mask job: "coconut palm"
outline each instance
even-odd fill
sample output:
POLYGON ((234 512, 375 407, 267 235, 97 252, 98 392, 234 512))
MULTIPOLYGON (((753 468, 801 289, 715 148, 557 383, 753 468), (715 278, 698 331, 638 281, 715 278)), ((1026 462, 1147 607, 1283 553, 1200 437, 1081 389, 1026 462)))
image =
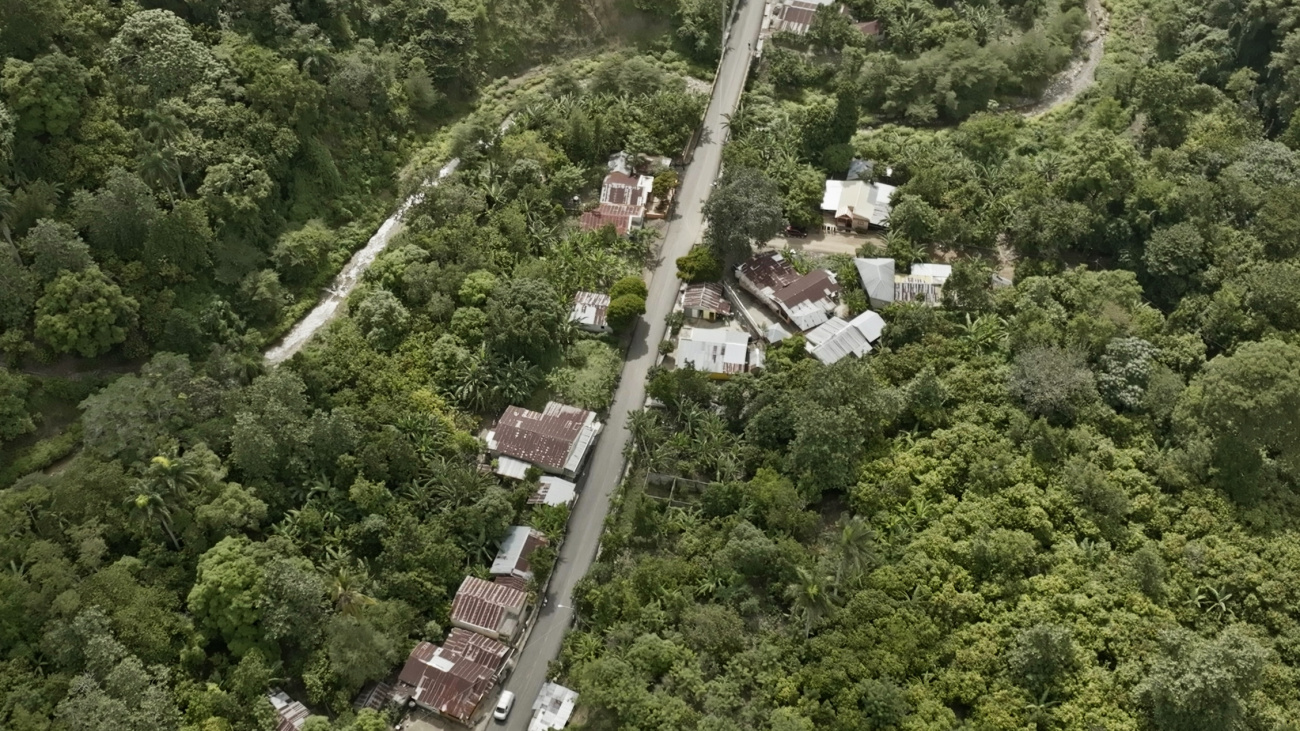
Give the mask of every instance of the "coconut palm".
POLYGON ((145 470, 144 478, 156 492, 173 495, 183 504, 188 503, 192 491, 200 490, 204 485, 207 476, 204 467, 192 458, 178 457, 174 454, 170 456, 164 455, 155 456, 145 470))
POLYGON ((370 579, 364 565, 353 565, 349 562, 339 561, 328 574, 328 584, 331 596, 337 610, 353 617, 366 607, 373 605, 377 602, 365 593, 369 589, 370 579))
POLYGON ((803 567, 799 567, 796 571, 797 580, 788 587, 788 593, 792 600, 792 611, 803 618, 806 638, 810 636, 813 625, 832 611, 834 607, 831 578, 819 575, 803 567))
POLYGON ((171 523, 171 510, 163 494, 154 489, 146 483, 142 482, 137 484, 135 494, 125 499, 125 504, 135 518, 141 522, 147 524, 157 523, 161 525, 176 549, 180 550, 179 542, 173 531, 171 523))
MULTIPOLYGON (((181 167, 169 150, 153 147, 144 152, 138 160, 137 171, 143 181, 156 188, 161 187, 167 192, 169 200, 174 200, 172 182, 181 180, 181 167)), ((183 193, 183 180, 180 184, 183 193)))
POLYGON ((875 555, 874 548, 875 534, 868 523, 860 517, 854 516, 842 520, 835 535, 835 544, 839 557, 835 579, 837 584, 862 574, 874 559, 875 555))

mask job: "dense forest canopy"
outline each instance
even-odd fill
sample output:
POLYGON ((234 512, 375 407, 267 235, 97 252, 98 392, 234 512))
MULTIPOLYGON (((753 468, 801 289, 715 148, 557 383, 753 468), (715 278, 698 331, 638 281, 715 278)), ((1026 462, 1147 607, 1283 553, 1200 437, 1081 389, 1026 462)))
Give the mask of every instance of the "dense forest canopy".
MULTIPOLYGON (((828 367, 808 357, 799 335, 767 349, 765 371, 717 384, 690 370, 654 372, 647 391, 663 407, 631 415, 632 466, 556 671, 581 693, 587 729, 809 729, 1278 730, 1300 720, 1300 582, 1296 490, 1300 474, 1300 134, 1296 10, 1287 4, 1115 0, 1098 82, 1074 102, 1040 118, 1018 114, 1076 54, 1089 22, 1086 2, 855 1, 819 11, 807 35, 771 37, 727 130, 726 171, 707 206, 714 249, 733 258, 786 225, 819 226, 822 184, 862 156, 898 185, 883 253, 902 267, 943 256, 955 265, 940 307, 893 304, 880 348, 828 367), (992 290, 990 267, 1014 259, 1015 286, 992 290), (879 36, 850 22, 879 20, 879 36)), ((608 407, 622 359, 613 339, 576 333, 567 316, 577 290, 614 293, 623 328, 645 307, 640 271, 654 256, 653 232, 577 231, 574 209, 589 205, 613 152, 642 161, 682 152, 702 116, 728 4, 720 0, 479 2, 472 0, 109 3, 92 0, 0 1, 0 549, 0 727, 22 731, 253 731, 273 722, 266 689, 284 686, 316 712, 306 730, 378 731, 388 720, 350 707, 359 688, 392 672, 417 641, 445 637, 450 597, 465 574, 483 576, 507 527, 525 523, 558 540, 567 510, 527 504, 535 486, 483 473, 478 428, 507 404, 608 407), (314 303, 320 290, 405 194, 419 190, 401 232, 367 272, 342 315, 282 367, 267 369, 261 351, 314 303), (609 38, 634 39, 635 48, 605 50, 609 38), (461 166, 429 187, 448 159, 461 166)), ((849 257, 792 256, 798 268, 832 267, 854 312, 868 306, 849 257)), ((678 265, 690 279, 716 279, 720 262, 702 247, 678 265)), ((541 586, 556 555, 547 548, 532 559, 541 586)))

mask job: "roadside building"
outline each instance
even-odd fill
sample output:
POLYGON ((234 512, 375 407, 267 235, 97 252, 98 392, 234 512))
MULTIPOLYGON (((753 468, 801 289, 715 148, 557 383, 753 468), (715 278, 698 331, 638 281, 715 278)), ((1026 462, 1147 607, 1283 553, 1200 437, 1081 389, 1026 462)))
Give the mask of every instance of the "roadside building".
POLYGON ((575 294, 569 320, 580 329, 590 332, 601 333, 610 333, 611 329, 606 322, 606 315, 611 300, 608 294, 580 291, 575 294))
POLYGON ((732 312, 732 305, 726 298, 722 285, 715 282, 687 284, 682 295, 682 306, 683 312, 686 317, 711 321, 730 316, 732 312))
POLYGON ((887 228, 892 207, 892 200, 895 190, 894 186, 877 182, 858 180, 826 180, 821 209, 839 228, 863 230, 871 228, 887 228))
POLYGON ((840 288, 833 274, 826 270, 816 270, 800 276, 781 253, 768 251, 755 256, 737 267, 737 278, 742 288, 753 295, 800 331, 808 330, 825 322, 835 307, 840 288))
POLYGON ((594 209, 584 212, 580 219, 580 228, 585 231, 595 230, 611 224, 619 235, 626 235, 631 229, 644 225, 646 209, 652 202, 653 177, 646 175, 634 175, 619 169, 612 169, 602 183, 599 205, 594 209))
POLYGON ((309 710, 301 703, 292 699, 282 691, 276 690, 268 695, 270 701, 276 712, 276 731, 299 731, 304 724, 307 717, 311 715, 309 710))
POLYGON ((748 370, 749 336, 744 331, 727 329, 707 329, 686 326, 680 331, 677 344, 676 359, 678 367, 690 366, 715 378, 726 378, 748 370))
POLYGON ((533 715, 527 731, 551 731, 565 728, 574 710, 578 696, 577 692, 552 682, 547 682, 543 685, 533 706, 533 715))
POLYGON ((860 357, 871 351, 873 343, 879 340, 885 326, 885 322, 878 313, 868 310, 849 321, 836 317, 806 334, 806 349, 811 355, 827 365, 832 364, 849 355, 860 357))
POLYGON ((528 526, 512 526, 508 532, 490 568, 490 572, 494 577, 513 576, 522 579, 525 583, 533 577, 528 561, 530 555, 538 548, 548 545, 546 537, 538 531, 528 526))
POLYGON ((571 478, 576 477, 602 427, 594 412, 550 401, 541 413, 515 406, 508 407, 486 438, 488 450, 498 461, 496 473, 522 480, 530 466, 536 466, 544 472, 571 478))
POLYGON ((867 295, 871 306, 875 308, 883 308, 894 301, 895 261, 891 258, 864 258, 858 257, 854 261, 863 290, 867 295))
POLYGON ((479 706, 495 684, 508 652, 507 645, 463 628, 453 628, 441 647, 424 641, 412 651, 398 678, 393 699, 402 700, 409 699, 426 709, 467 725, 471 723, 479 706))
POLYGON ((538 489, 529 497, 528 504, 532 505, 541 504, 554 506, 561 505, 571 505, 576 498, 577 487, 574 482, 550 475, 540 477, 538 489))
POLYGON ((472 576, 466 576, 453 599, 450 618, 453 626, 474 632, 501 642, 510 642, 520 627, 527 598, 526 593, 511 586, 489 582, 472 576))

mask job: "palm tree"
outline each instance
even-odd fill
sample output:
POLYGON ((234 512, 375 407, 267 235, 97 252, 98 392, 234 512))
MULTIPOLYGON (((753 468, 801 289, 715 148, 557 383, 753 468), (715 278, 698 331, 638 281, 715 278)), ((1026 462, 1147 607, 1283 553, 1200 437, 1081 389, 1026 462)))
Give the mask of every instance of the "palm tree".
POLYGON ((145 471, 144 478, 155 491, 174 496, 183 503, 188 503, 191 491, 201 489, 205 483, 206 473, 202 465, 197 464, 195 460, 182 457, 160 455, 154 457, 145 471))
POLYGON ((125 504, 136 519, 147 525, 156 521, 161 525, 175 547, 179 552, 180 546, 171 526, 171 511, 163 495, 144 482, 137 484, 136 494, 127 498, 125 504))
POLYGON ((647 409, 639 409, 629 413, 628 427, 632 437, 632 445, 642 453, 647 454, 651 451, 651 444, 659 441, 662 437, 663 431, 659 423, 657 413, 647 409))
MULTIPOLYGON (((147 150, 140 158, 138 162, 137 172, 144 181, 154 187, 161 187, 166 190, 169 200, 173 200, 172 184, 173 180, 180 180, 180 165, 169 151, 155 147, 147 150)), ((181 187, 183 191, 183 181, 181 187)))
POLYGON ((792 612, 803 616, 806 638, 810 636, 813 625, 832 611, 834 607, 831 589, 832 578, 818 575, 802 567, 798 567, 796 581, 788 587, 788 592, 792 599, 792 612))
POLYGON ((365 594, 369 584, 369 577, 364 565, 358 567, 350 565, 345 561, 339 561, 328 576, 331 596, 338 611, 355 617, 363 608, 376 604, 376 600, 365 594))
POLYGON ((16 211, 16 205, 14 202, 12 194, 7 188, 0 187, 0 233, 9 244, 13 245, 11 227, 16 211))
POLYGON ((835 536, 836 547, 840 558, 835 577, 837 585, 847 579, 860 575, 874 559, 874 548, 875 534, 867 522, 860 517, 854 516, 842 520, 835 536))

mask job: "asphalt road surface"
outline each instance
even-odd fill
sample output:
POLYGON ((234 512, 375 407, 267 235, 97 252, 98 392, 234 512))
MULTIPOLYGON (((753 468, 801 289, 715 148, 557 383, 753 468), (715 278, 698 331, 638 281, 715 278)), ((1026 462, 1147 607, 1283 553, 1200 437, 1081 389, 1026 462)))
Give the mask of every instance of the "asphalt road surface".
POLYGON ((682 178, 677 215, 666 227, 658 264, 650 279, 646 315, 634 334, 608 420, 591 457, 552 578, 547 599, 518 662, 503 688, 516 693, 516 704, 506 725, 507 731, 527 731, 532 705, 547 677, 548 663, 558 656, 562 641, 573 620, 572 589, 593 564, 610 502, 624 468, 623 450, 628 436, 626 429, 628 412, 640 408, 645 400, 645 380, 653 363, 679 288, 674 262, 702 238, 704 227, 702 205, 719 173, 726 115, 734 111, 743 90, 749 66, 750 45, 757 41, 764 7, 764 0, 744 0, 731 33, 706 114, 700 144, 682 178))

